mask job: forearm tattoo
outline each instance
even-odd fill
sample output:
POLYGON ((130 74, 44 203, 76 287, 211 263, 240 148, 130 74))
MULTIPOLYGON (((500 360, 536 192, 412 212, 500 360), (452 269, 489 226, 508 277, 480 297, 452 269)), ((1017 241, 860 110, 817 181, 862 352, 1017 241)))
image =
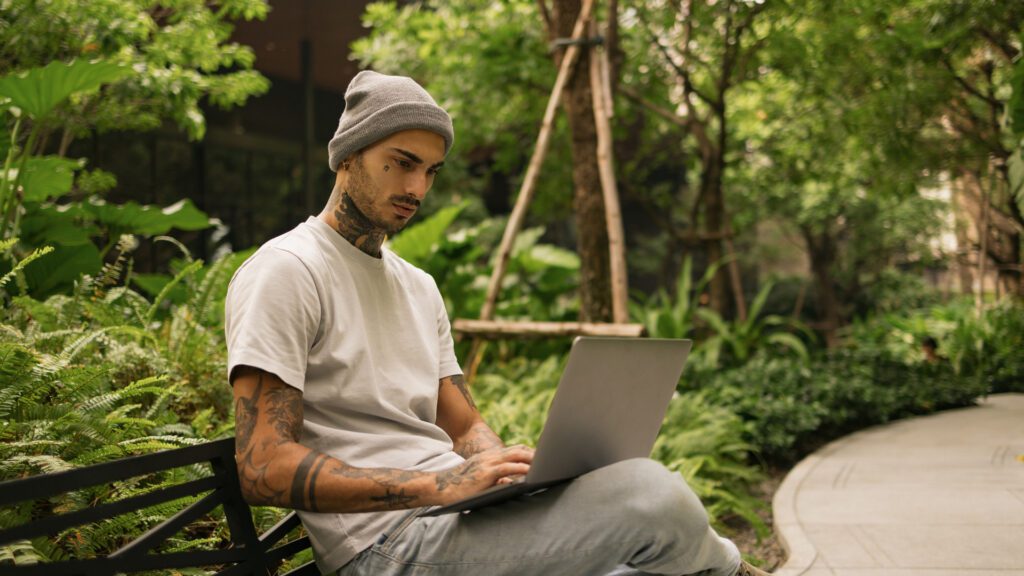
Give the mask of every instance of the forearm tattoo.
POLYGON ((466 401, 469 406, 474 410, 478 410, 476 405, 473 400, 463 375, 459 374, 442 379, 453 386, 455 386, 466 401))
POLYGON ((370 500, 374 505, 364 511, 377 510, 387 510, 411 508, 422 499, 414 494, 408 494, 404 485, 423 476, 423 472, 403 470, 371 468, 358 468, 339 463, 329 471, 332 474, 352 479, 358 479, 371 480, 383 490, 382 494, 370 496, 370 500))
POLYGON ((277 484, 288 484, 279 476, 271 483, 273 457, 270 451, 276 447, 300 440, 302 425, 302 396, 300 391, 286 386, 264 386, 264 374, 260 371, 251 397, 239 397, 236 401, 236 457, 242 489, 251 503, 314 511, 319 511, 322 503, 317 494, 318 480, 326 468, 329 474, 352 479, 370 480, 376 487, 360 501, 350 502, 352 511, 388 510, 410 508, 420 504, 421 497, 413 493, 409 483, 428 474, 423 472, 378 468, 359 468, 347 465, 315 450, 308 452, 295 468, 290 484, 277 489, 277 484), (261 441, 254 442, 255 430, 263 409, 265 417, 275 433, 266 435, 261 441))
POLYGON ((464 434, 454 443, 454 451, 464 458, 468 458, 476 454, 489 449, 502 447, 505 445, 498 436, 483 422, 477 422, 464 434))

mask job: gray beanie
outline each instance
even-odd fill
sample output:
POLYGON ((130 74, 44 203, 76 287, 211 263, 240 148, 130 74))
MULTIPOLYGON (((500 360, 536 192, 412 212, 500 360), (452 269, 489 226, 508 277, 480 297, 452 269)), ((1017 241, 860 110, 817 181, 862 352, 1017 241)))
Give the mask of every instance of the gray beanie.
POLYGON ((418 83, 407 77, 385 75, 371 71, 362 71, 353 78, 345 93, 345 108, 340 118, 338 127, 328 146, 330 169, 336 172, 344 159, 362 149, 397 132, 414 129, 428 130, 441 135, 445 141, 445 155, 450 150, 454 137, 452 122, 450 117, 418 83))

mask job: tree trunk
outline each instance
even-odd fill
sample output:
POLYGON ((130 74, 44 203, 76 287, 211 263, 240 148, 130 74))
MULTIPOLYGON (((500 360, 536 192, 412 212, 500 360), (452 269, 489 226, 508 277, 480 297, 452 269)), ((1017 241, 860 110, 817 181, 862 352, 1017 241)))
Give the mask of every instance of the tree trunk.
POLYGON ((817 309, 822 322, 821 328, 828 348, 834 348, 838 343, 837 331, 841 322, 841 313, 840 304, 832 275, 832 269, 837 257, 837 245, 835 239, 829 234, 828 229, 818 235, 805 226, 801 228, 806 242, 810 258, 810 264, 816 287, 817 295, 817 309))
MULTIPOLYGON (((589 51, 583 50, 573 75, 566 86, 564 101, 571 134, 573 167, 573 204, 575 215, 578 253, 581 260, 580 295, 581 301, 580 320, 586 322, 603 322, 612 320, 612 303, 607 229, 604 204, 597 161, 597 138, 589 76, 589 51)), ((558 37, 569 38, 581 8, 581 0, 557 0, 554 5, 554 19, 558 37)))
MULTIPOLYGON (((719 234, 723 228, 722 170, 723 163, 720 150, 716 150, 714 154, 704 163, 704 169, 701 179, 701 187, 702 203, 704 207, 704 233, 713 236, 719 234)), ((720 269, 714 276, 709 285, 710 307, 724 316, 728 307, 728 287, 725 269, 720 269)), ((705 243, 709 265, 721 261, 723 254, 721 240, 713 240, 705 243)))

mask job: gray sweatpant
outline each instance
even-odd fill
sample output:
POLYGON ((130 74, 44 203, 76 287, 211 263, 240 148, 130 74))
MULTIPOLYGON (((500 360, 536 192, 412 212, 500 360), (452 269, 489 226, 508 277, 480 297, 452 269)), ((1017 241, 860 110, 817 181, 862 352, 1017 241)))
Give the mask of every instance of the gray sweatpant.
POLYGON ((339 570, 338 576, 480 576, 525 575, 579 576, 663 574, 670 575, 732 576, 737 571, 741 556, 733 543, 719 536, 710 528, 703 505, 678 474, 672 473, 653 460, 633 459, 602 468, 540 494, 463 514, 422 517, 412 511, 371 546, 339 570))

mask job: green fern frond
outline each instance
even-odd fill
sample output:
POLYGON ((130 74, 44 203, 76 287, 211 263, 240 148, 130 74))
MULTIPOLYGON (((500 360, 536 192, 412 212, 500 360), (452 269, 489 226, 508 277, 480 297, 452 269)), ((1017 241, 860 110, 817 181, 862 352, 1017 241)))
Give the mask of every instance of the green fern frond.
POLYGON ((157 415, 166 409, 172 399, 181 385, 175 384, 164 389, 144 415, 145 418, 150 419, 156 419, 157 415))
POLYGON ((48 450, 52 451, 67 445, 65 441, 42 439, 37 440, 17 441, 0 443, 0 457, 6 457, 10 454, 18 454, 23 455, 27 452, 42 452, 48 450))
POLYGON ((13 472, 18 471, 22 472, 28 469, 40 470, 44 473, 49 473, 65 471, 74 468, 72 464, 57 456, 45 455, 17 455, 7 458, 0 462, 0 473, 3 477, 10 478, 14 475, 13 472))
POLYGON ((89 345, 106 334, 114 327, 107 327, 94 330, 83 335, 64 348, 60 354, 51 357, 39 364, 39 369, 44 372, 55 372, 67 367, 75 357, 79 354, 89 345))
POLYGON ((32 565, 47 561, 48 559, 44 554, 40 553, 30 541, 26 540, 19 540, 0 547, 0 565, 5 564, 12 563, 19 566, 32 565))
POLYGON ((161 290, 151 305, 144 318, 144 326, 148 326, 152 322, 158 308, 174 286, 181 282, 187 277, 193 274, 201 268, 204 263, 200 260, 196 260, 191 262, 175 275, 161 290))
MULTIPOLYGON (((17 276, 27 265, 41 257, 52 252, 55 249, 51 246, 43 246, 34 250, 27 256, 22 259, 8 272, 4 276, 0 277, 0 289, 9 281, 17 276)), ((0 251, 6 251, 6 249, 0 247, 0 251)), ((16 237, 9 240, 17 241, 16 237)))

